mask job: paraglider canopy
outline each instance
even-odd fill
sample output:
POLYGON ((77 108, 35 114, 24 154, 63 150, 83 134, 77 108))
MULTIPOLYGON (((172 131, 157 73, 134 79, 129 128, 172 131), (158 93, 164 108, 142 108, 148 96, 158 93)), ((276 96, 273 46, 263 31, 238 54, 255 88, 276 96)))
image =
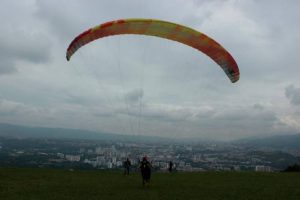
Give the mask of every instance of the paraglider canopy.
POLYGON ((94 40, 105 37, 110 36, 124 34, 136 34, 154 36, 171 40, 179 42, 185 44, 194 48, 200 51, 208 56, 218 64, 224 71, 228 77, 233 83, 239 80, 240 75, 238 66, 234 59, 227 50, 214 40, 206 35, 200 32, 188 27, 181 25, 165 21, 150 19, 122 19, 104 23, 89 29, 79 35, 72 41, 67 50, 66 55, 66 59, 69 61, 71 57, 79 48, 88 43, 94 40))

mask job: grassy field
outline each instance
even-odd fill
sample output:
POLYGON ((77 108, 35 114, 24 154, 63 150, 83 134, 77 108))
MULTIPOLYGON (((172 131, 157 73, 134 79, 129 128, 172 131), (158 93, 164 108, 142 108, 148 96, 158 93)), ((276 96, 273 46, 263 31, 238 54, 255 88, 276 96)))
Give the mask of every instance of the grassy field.
POLYGON ((122 200, 145 199, 150 200, 155 199, 159 199, 163 200, 168 199, 176 200, 181 199, 209 200, 213 199, 256 200, 262 199, 279 200, 300 200, 300 173, 264 173, 242 172, 212 172, 190 173, 176 173, 172 174, 162 173, 154 173, 149 188, 142 187, 140 174, 134 173, 128 176, 123 176, 121 172, 101 171, 73 171, 49 169, 14 169, 0 168, 0 199, 3 200, 51 200, 58 199, 62 200, 66 199, 79 200, 95 200, 114 199, 122 200))

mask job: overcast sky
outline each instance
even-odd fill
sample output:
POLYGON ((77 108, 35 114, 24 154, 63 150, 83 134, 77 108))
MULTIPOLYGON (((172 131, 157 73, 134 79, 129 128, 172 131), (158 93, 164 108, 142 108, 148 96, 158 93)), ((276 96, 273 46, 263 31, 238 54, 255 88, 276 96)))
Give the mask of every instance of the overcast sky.
POLYGON ((257 136, 300 133, 300 55, 300 1, 296 0, 227 0, 150 0, 118 0, 85 1, 53 0, 49 1, 27 0, 2 0, 0 8, 0 122, 34 126, 75 128, 122 134, 146 135, 182 138, 200 138, 226 140, 257 136), (232 84, 218 65, 202 53, 192 48, 176 42, 148 36, 126 35, 103 38, 85 46, 75 53, 70 62, 65 60, 65 52, 70 42, 79 34, 89 28, 105 22, 124 18, 151 18, 169 21, 188 26, 206 34, 216 40, 232 54, 238 64, 241 73, 239 82, 232 84))

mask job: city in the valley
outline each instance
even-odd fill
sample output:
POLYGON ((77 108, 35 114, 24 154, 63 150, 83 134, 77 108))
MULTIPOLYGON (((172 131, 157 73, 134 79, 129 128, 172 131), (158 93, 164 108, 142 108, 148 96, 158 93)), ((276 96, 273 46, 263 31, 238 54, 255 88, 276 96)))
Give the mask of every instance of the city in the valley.
POLYGON ((300 150, 285 149, 278 150, 274 148, 262 147, 257 147, 246 143, 238 142, 199 142, 195 143, 165 142, 159 143, 140 141, 112 141, 90 140, 66 139, 24 139, 0 137, 0 166, 43 167, 59 168, 78 169, 123 169, 123 163, 128 157, 131 162, 131 171, 137 170, 139 161, 142 157, 147 156, 151 162, 154 170, 159 171, 167 171, 170 160, 174 165, 174 171, 276 171, 284 170, 287 166, 300 162, 300 150))

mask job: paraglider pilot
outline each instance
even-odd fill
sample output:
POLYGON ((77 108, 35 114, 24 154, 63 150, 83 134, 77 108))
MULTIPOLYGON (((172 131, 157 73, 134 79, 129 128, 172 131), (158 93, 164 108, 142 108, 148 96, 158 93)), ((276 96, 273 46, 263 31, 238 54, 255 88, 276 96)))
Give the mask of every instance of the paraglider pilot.
POLYGON ((146 156, 145 156, 140 163, 140 167, 142 178, 142 183, 144 187, 149 185, 150 180, 151 176, 151 168, 152 168, 151 164, 148 160, 146 156))

